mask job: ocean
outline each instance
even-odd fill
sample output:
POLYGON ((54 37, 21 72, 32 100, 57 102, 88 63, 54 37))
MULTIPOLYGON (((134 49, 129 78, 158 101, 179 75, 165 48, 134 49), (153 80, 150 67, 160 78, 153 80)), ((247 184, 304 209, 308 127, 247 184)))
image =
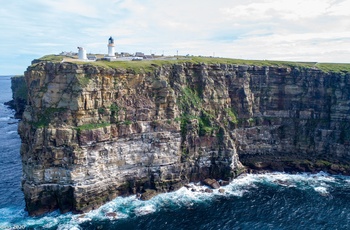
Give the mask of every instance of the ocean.
POLYGON ((222 187, 225 191, 221 193, 216 189, 212 194, 200 192, 204 187, 197 184, 192 185, 196 193, 184 187, 176 192, 161 194, 148 201, 140 201, 134 196, 117 198, 98 209, 82 215, 75 215, 71 213, 61 214, 57 211, 40 217, 31 217, 24 211, 25 205, 21 187, 21 170, 20 145, 21 141, 17 133, 18 120, 13 118, 15 112, 5 107, 4 102, 11 100, 10 76, 0 76, 0 83, 0 229, 57 229, 61 230, 76 229, 128 229, 165 229, 169 230, 190 229, 216 230, 221 229, 330 229, 350 229, 350 177, 338 175, 332 176, 322 172, 315 174, 287 174, 283 173, 251 174, 241 176, 226 186, 222 187))

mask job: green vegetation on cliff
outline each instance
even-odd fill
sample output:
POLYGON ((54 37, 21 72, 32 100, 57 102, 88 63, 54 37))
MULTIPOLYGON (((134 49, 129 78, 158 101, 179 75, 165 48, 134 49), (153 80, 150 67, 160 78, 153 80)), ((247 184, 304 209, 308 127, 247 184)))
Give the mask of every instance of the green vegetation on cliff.
POLYGON ((325 72, 343 73, 347 73, 350 72, 350 64, 346 63, 317 63, 315 66, 319 69, 325 72))
POLYGON ((43 109, 37 117, 37 121, 36 122, 32 122, 32 125, 37 128, 42 128, 48 126, 53 119, 54 121, 54 117, 61 115, 59 114, 66 111, 66 109, 64 108, 43 108, 43 109))
POLYGON ((38 59, 39 61, 43 61, 56 62, 61 62, 63 60, 64 56, 59 55, 55 55, 51 54, 52 55, 46 55, 38 59))
POLYGON ((101 60, 94 62, 82 62, 77 59, 69 58, 64 56, 56 55, 47 55, 37 60, 42 61, 60 62, 63 60, 67 62, 73 62, 79 64, 99 66, 108 68, 119 69, 124 69, 132 72, 137 74, 142 73, 152 72, 161 66, 166 65, 186 63, 199 64, 205 63, 209 65, 224 64, 242 65, 263 66, 291 67, 308 68, 316 68, 322 71, 326 72, 343 73, 350 72, 350 63, 329 63, 307 62, 278 61, 270 60, 248 60, 238 59, 224 58, 202 57, 196 57, 194 56, 163 59, 154 59, 138 61, 109 61, 101 60))
POLYGON ((101 122, 103 123, 97 123, 85 124, 80 126, 79 125, 76 129, 79 131, 77 132, 85 130, 90 130, 94 129, 107 127, 111 125, 112 124, 105 122, 101 122))

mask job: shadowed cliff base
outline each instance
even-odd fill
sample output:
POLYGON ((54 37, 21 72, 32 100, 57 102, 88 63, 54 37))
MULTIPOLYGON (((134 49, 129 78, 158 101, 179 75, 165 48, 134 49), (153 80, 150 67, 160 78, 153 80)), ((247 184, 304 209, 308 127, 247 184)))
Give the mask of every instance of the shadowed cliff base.
POLYGON ((247 167, 247 171, 251 173, 272 172, 277 172, 297 173, 306 172, 317 173, 323 171, 332 174, 350 175, 350 169, 349 162, 345 161, 341 162, 338 160, 334 162, 320 159, 305 159, 302 157, 293 156, 289 157, 287 156, 283 157, 276 154, 276 156, 246 157, 240 157, 240 160, 243 165, 247 167))
POLYGON ((80 63, 49 60, 37 61, 25 72, 25 80, 28 90, 28 102, 18 129, 22 139, 23 185, 27 209, 30 215, 38 215, 58 208, 62 211, 87 212, 120 195, 148 192, 150 194, 175 190, 191 181, 202 181, 208 178, 229 180, 248 169, 298 172, 323 170, 332 173, 349 174, 350 143, 349 122, 350 83, 349 66, 342 64, 324 64, 310 63, 301 63, 199 58, 169 61, 113 62, 80 63), (327 70, 325 66, 334 68, 327 70))

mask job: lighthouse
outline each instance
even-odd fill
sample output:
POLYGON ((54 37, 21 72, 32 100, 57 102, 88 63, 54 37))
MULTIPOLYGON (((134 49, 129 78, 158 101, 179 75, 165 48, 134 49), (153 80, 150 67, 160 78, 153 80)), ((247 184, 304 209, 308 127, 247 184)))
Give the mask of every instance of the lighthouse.
POLYGON ((111 59, 115 59, 116 58, 115 55, 115 49, 114 40, 111 36, 108 40, 108 53, 107 58, 111 59))

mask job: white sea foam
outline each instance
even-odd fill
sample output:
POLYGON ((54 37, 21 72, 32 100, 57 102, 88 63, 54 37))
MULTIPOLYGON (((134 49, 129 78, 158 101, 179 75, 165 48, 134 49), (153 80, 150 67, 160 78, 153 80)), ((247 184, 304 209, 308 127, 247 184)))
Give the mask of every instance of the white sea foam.
POLYGON ((138 208, 135 209, 135 214, 138 216, 146 215, 152 213, 154 213, 156 211, 156 207, 154 205, 150 204, 148 205, 142 206, 138 208))
POLYGON ((257 188, 261 183, 269 186, 294 187, 301 190, 309 190, 314 192, 323 196, 330 196, 329 190, 333 185, 337 185, 346 182, 346 184, 350 183, 350 179, 346 176, 341 180, 322 172, 317 174, 309 174, 305 173, 301 174, 270 173, 266 174, 247 174, 239 177, 232 181, 229 185, 220 187, 225 190, 221 194, 218 189, 213 189, 212 193, 204 192, 208 187, 193 183, 174 192, 160 194, 147 201, 141 201, 134 196, 124 197, 119 197, 97 209, 81 215, 66 214, 62 215, 57 212, 55 212, 40 218, 33 218, 26 216, 26 213, 22 211, 9 209, 0 209, 0 228, 11 227, 14 223, 34 228, 39 225, 45 228, 53 228, 57 226, 60 230, 69 229, 80 229, 79 224, 96 220, 111 220, 128 218, 136 216, 142 216, 147 215, 170 208, 171 209, 185 207, 190 209, 196 204, 209 205, 214 202, 216 197, 233 197, 231 196, 242 197, 246 193, 253 192, 252 188, 257 188))
POLYGON ((7 131, 6 134, 10 134, 17 133, 17 131, 7 131))
POLYGON ((7 121, 11 120, 11 117, 0 117, 0 122, 7 121))
POLYGON ((82 217, 75 215, 77 216, 75 216, 71 219, 75 221, 78 223, 82 223, 93 220, 90 218, 82 217))
POLYGON ((314 174, 297 174, 273 173, 266 174, 247 174, 232 181, 229 185, 220 187, 224 190, 223 194, 219 192, 219 189, 213 189, 211 194, 204 191, 207 187, 193 183, 189 184, 188 188, 184 187, 174 192, 160 194, 147 201, 138 200, 135 196, 126 197, 126 198, 119 197, 112 201, 104 205, 98 209, 85 214, 84 218, 75 219, 79 222, 88 221, 92 219, 107 219, 106 213, 112 212, 116 213, 116 219, 132 217, 134 215, 138 216, 147 215, 155 212, 160 211, 164 208, 186 207, 190 208, 196 203, 210 203, 214 197, 223 196, 235 196, 240 197, 249 192, 251 188, 256 188, 258 183, 263 183, 277 186, 292 187, 296 187, 300 189, 313 189, 320 194, 324 194, 328 193, 327 187, 327 183, 333 183, 336 179, 324 173, 314 174))
POLYGON ((57 229, 58 230, 81 230, 82 228, 75 224, 61 224, 63 225, 59 225, 57 229))
POLYGON ((319 187, 314 187, 314 190, 320 194, 321 195, 328 195, 329 194, 327 188, 326 187, 318 186, 319 187))

